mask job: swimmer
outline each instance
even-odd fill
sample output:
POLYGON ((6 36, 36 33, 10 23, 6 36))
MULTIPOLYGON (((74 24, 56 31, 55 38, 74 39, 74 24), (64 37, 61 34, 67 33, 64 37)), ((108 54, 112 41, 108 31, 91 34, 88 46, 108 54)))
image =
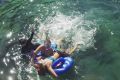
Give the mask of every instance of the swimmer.
MULTIPOLYGON (((52 67, 52 64, 55 60, 64 55, 65 56, 69 56, 74 52, 78 45, 75 45, 73 49, 71 49, 69 53, 67 53, 59 51, 53 52, 55 53, 51 56, 44 59, 40 57, 37 59, 38 61, 37 65, 35 62, 34 65, 34 66, 38 72, 38 74, 41 73, 43 73, 43 69, 45 72, 45 70, 51 73, 53 76, 58 77, 58 76, 54 71, 52 67)), ((33 53, 36 54, 36 51, 33 53)), ((37 50, 39 50, 38 48, 37 50)), ((40 48, 40 47, 39 46, 39 48, 40 48)))

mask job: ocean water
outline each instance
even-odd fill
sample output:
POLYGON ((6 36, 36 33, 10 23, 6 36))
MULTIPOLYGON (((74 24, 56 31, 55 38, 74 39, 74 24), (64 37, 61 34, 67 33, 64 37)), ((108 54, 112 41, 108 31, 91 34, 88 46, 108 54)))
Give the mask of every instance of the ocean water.
MULTIPOLYGON (((13 0, 0 0, 0 80, 120 80, 120 68, 119 70, 120 64, 120 21, 120 0, 13 0), (80 43, 80 49, 75 52, 72 56, 74 60, 74 67, 69 71, 65 74, 57 78, 55 78, 49 75, 43 76, 38 76, 34 68, 28 64, 28 61, 22 58, 21 57, 20 46, 17 41, 21 38, 28 38, 30 35, 32 26, 33 28, 34 26, 35 32, 38 35, 42 34, 45 30, 49 30, 49 35, 51 38, 51 40, 56 41, 61 38, 65 37, 68 41, 72 42, 71 46, 72 46, 77 43, 80 43)), ((37 37, 34 37, 33 41, 37 42, 39 41, 37 37)))

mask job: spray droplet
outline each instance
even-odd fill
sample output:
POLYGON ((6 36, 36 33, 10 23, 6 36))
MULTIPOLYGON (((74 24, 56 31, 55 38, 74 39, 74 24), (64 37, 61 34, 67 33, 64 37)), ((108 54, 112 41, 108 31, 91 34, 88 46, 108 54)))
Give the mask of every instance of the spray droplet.
POLYGON ((10 32, 5 36, 8 38, 10 38, 11 37, 13 33, 11 32, 10 32))

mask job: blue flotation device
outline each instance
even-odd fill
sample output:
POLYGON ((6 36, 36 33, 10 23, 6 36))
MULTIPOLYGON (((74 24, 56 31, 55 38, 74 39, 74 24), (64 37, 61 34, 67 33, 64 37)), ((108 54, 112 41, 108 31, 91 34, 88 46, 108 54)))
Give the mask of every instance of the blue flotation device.
POLYGON ((71 67, 72 69, 73 63, 74 63, 72 58, 70 57, 61 57, 59 58, 53 62, 52 66, 56 74, 59 75, 66 73, 69 69, 70 70, 71 67), (59 66, 57 65, 60 64, 59 66))

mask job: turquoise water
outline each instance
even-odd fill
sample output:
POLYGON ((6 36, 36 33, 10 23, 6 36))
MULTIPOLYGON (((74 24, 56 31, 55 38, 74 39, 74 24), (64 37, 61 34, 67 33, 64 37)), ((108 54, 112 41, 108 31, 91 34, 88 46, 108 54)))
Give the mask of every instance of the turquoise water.
MULTIPOLYGON (((2 0, 2 3, 0 3, 0 65, 1 63, 0 70, 0 80, 34 80, 89 80, 120 80, 120 68, 119 70, 120 64, 120 30, 120 1, 118 0, 21 0, 13 0, 15 1, 9 0, 5 0, 7 1, 2 0), (20 38, 25 37, 27 38, 30 34, 31 27, 35 27, 36 33, 42 34, 42 28, 49 29, 51 38, 56 39, 67 36, 68 40, 70 40, 74 42, 72 43, 78 42, 82 44, 79 51, 75 51, 77 52, 71 56, 73 57, 75 62, 75 66, 67 73, 56 79, 51 77, 47 75, 43 77, 43 76, 38 77, 34 69, 25 62, 28 62, 24 60, 19 56, 21 55, 20 50, 20 46, 16 41, 20 38)), ((36 42, 36 38, 34 38, 34 42, 36 42)))

